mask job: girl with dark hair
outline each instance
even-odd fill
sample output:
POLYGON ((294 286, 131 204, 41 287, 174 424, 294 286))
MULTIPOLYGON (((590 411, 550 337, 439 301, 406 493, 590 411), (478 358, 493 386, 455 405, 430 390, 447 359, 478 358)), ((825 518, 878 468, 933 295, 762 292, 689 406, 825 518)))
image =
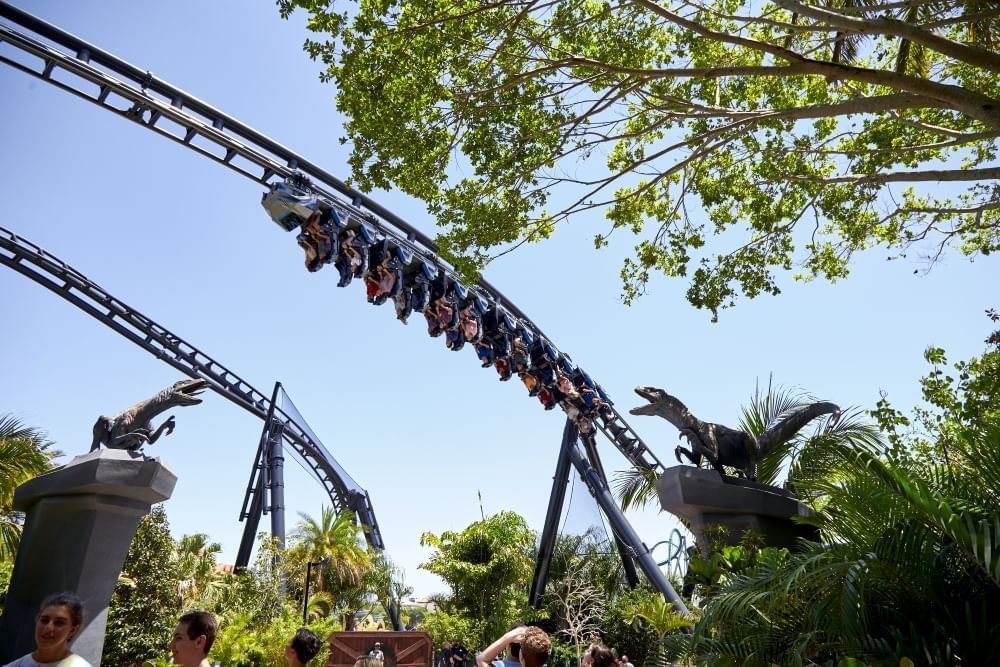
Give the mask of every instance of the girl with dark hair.
POLYGON ((322 648, 323 642, 313 633, 305 628, 300 628, 292 638, 286 647, 285 656, 286 661, 289 667, 303 667, 317 655, 322 648))
POLYGON ((4 667, 93 667, 85 659, 71 652, 69 645, 80 631, 83 621, 83 603, 79 598, 68 593, 59 593, 48 597, 44 600, 36 617, 35 634, 36 650, 10 663, 4 667))
POLYGON ((603 644, 595 643, 590 646, 584 654, 581 664, 585 667, 613 667, 617 664, 613 651, 603 644))

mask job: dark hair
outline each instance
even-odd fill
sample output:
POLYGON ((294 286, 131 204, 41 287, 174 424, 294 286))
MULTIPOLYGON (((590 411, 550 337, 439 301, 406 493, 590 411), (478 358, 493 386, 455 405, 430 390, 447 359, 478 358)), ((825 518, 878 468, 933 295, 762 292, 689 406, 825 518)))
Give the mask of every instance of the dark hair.
POLYGON ((180 624, 187 624, 187 630, 188 638, 193 640, 202 635, 206 637, 204 652, 207 656, 215 640, 217 633, 217 623, 215 618, 211 613, 204 611, 192 611, 181 616, 179 620, 180 624))
POLYGON ((600 643, 591 645, 586 651, 591 655, 593 667, 609 667, 615 665, 615 657, 612 650, 600 643))
POLYGON ((295 652, 298 660, 303 664, 307 663, 315 657, 321 649, 323 644, 321 640, 311 631, 303 627, 296 632, 291 641, 291 646, 295 652))
POLYGON ((63 592, 50 595, 44 599, 39 608, 39 616, 45 608, 52 606, 58 606, 65 607, 69 612, 74 626, 82 625, 84 616, 84 609, 82 600, 78 597, 68 592, 63 592))

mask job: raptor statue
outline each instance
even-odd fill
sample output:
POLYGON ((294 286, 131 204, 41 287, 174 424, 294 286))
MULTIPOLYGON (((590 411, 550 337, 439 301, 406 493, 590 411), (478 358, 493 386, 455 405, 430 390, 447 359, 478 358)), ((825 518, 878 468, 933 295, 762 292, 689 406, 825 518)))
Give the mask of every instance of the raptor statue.
POLYGON ((828 414, 832 415, 827 428, 834 427, 841 414, 840 407, 830 402, 815 402, 801 407, 787 413, 759 436, 718 424, 705 422, 694 416, 680 400, 661 389, 652 387, 636 387, 635 392, 649 403, 632 409, 630 415, 657 415, 667 420, 679 430, 679 436, 687 439, 691 449, 678 446, 674 452, 679 463, 682 455, 696 465, 700 465, 705 458, 724 479, 728 477, 725 466, 741 471, 746 478, 752 481, 756 480, 756 461, 790 440, 807 424, 819 416, 828 414))
POLYGON ((164 432, 168 435, 173 432, 175 425, 174 416, 169 416, 159 427, 154 429, 151 420, 158 415, 172 408, 195 405, 203 402, 197 396, 208 387, 208 381, 201 379, 180 380, 151 398, 140 402, 112 417, 100 416, 93 427, 93 439, 90 451, 96 450, 103 444, 108 448, 138 451, 145 445, 155 443, 164 432))

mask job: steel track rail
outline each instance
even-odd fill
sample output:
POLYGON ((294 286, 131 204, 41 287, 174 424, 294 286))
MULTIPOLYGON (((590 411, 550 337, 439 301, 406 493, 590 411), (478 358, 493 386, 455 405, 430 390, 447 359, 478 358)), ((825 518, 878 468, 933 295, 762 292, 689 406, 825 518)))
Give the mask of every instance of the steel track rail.
MULTIPOLYGON (((182 145, 262 185, 298 174, 307 175, 316 194, 337 207, 342 214, 363 220, 398 245, 408 248, 439 269, 454 274, 452 268, 438 256, 436 244, 414 226, 366 195, 352 188, 322 168, 231 116, 144 70, 20 9, 0 0, 0 16, 35 35, 29 36, 0 23, 0 47, 4 42, 36 60, 29 64, 0 53, 1 62, 84 99, 182 145)), ((615 411, 618 421, 626 430, 626 436, 635 443, 626 447, 599 423, 594 423, 633 465, 662 471, 665 467, 619 412, 615 411)), ((489 282, 481 280, 477 286, 478 292, 488 300, 506 309, 528 328, 550 341, 533 321, 489 282)))
MULTIPOLYGON (((189 377, 205 379, 214 392, 261 419, 266 418, 271 400, 234 372, 182 338, 117 298, 59 258, 10 230, 0 227, 0 264, 8 267, 48 289, 151 354, 189 377)), ((357 513, 364 521, 369 542, 378 549, 384 549, 384 543, 366 491, 355 483, 350 483, 343 477, 349 477, 322 444, 314 441, 297 422, 275 405, 274 417, 284 425, 283 436, 289 446, 305 461, 324 488, 337 511, 348 509, 357 513)))

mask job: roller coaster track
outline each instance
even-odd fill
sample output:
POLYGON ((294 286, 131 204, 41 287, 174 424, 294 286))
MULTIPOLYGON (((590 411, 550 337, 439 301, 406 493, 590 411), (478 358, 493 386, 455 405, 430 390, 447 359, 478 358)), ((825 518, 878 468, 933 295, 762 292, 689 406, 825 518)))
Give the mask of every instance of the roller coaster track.
MULTIPOLYGON (((115 297, 71 266, 31 242, 0 226, 0 264, 8 267, 50 290, 156 357, 188 376, 207 380, 212 390, 242 408, 262 419, 267 416, 271 401, 265 395, 220 363, 167 329, 115 297)), ((281 422, 285 440, 308 466, 313 474, 324 487, 337 511, 348 509, 357 514, 366 528, 366 536, 373 547, 384 550, 384 544, 367 492, 350 477, 321 443, 315 441, 301 425, 275 405, 272 418, 281 422)))
MULTIPOLYGON (((17 27, 0 24, 0 61, 90 102, 180 144, 265 186, 277 180, 304 175, 310 180, 312 190, 347 215, 363 221, 397 245, 408 249, 439 270, 453 275, 453 269, 437 256, 435 242, 403 219, 318 166, 230 116, 148 72, 0 0, 0 16, 17 27)), ((268 400, 249 384, 151 320, 130 309, 69 266, 6 230, 3 246, 14 254, 0 261, 54 291, 115 330, 188 375, 207 379, 215 391, 261 418, 266 414, 268 400), (26 267, 27 261, 51 274, 43 279, 26 267)), ((361 488, 352 488, 338 476, 343 473, 322 446, 312 441, 297 424, 290 420, 287 438, 317 473, 332 498, 340 493, 335 506, 355 508, 368 497, 361 488)), ((655 470, 665 467, 616 410, 617 421, 626 430, 615 437, 597 420, 595 424, 633 465, 655 470)), ((504 308, 537 337, 545 337, 542 331, 515 305, 487 281, 481 280, 474 290, 492 305, 504 308)))

